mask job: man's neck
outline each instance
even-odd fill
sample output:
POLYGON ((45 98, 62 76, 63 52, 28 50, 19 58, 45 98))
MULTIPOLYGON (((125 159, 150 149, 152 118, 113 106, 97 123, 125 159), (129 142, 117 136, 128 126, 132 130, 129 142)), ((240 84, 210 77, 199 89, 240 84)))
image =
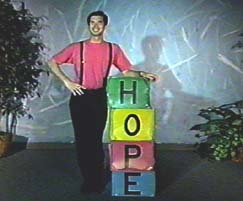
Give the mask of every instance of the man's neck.
POLYGON ((103 43, 104 41, 104 40, 103 36, 91 36, 89 40, 91 43, 103 43))

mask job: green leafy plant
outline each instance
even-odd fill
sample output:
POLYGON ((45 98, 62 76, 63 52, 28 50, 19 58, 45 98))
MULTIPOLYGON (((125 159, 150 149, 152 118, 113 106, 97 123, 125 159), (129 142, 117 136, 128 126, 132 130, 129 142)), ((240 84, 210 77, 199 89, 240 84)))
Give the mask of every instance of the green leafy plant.
POLYGON ((232 103, 223 105, 216 107, 209 107, 205 109, 201 109, 198 115, 202 117, 208 121, 201 124, 194 125, 190 130, 194 130, 198 132, 194 136, 199 139, 199 142, 195 144, 196 151, 202 158, 206 157, 213 160, 229 160, 235 158, 243 147, 243 116, 242 112, 243 106, 243 100, 232 103))
POLYGON ((43 71, 42 66, 44 59, 44 55, 43 51, 45 47, 41 39, 40 32, 42 28, 42 18, 33 16, 29 10, 25 8, 24 2, 20 3, 20 8, 17 10, 9 0, 0 0, 0 68, 0 116, 5 118, 5 124, 6 133, 15 134, 16 132, 17 119, 22 116, 27 115, 31 118, 31 116, 28 111, 28 107, 23 103, 27 98, 35 95, 39 95, 36 90, 39 84, 38 78, 43 71))

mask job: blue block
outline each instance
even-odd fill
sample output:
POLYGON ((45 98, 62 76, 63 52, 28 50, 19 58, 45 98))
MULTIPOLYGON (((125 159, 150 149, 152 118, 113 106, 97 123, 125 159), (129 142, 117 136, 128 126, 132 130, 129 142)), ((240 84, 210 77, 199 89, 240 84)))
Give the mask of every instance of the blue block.
POLYGON ((154 171, 150 171, 144 172, 146 171, 142 172, 112 172, 112 196, 123 196, 144 197, 154 197, 155 195, 155 173, 154 171))

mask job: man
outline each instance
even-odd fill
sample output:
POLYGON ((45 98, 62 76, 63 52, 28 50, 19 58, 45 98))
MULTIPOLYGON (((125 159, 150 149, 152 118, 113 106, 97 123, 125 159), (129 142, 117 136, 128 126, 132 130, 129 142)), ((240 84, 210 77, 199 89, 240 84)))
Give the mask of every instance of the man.
POLYGON ((54 56, 52 58, 49 62, 49 66, 53 72, 64 84, 72 93, 70 101, 70 110, 75 136, 75 141, 76 145, 78 162, 84 181, 81 190, 82 193, 92 193, 96 192, 100 193, 104 188, 104 154, 102 146, 102 137, 105 126, 107 115, 107 100, 105 88, 109 70, 112 64, 120 70, 124 76, 137 77, 143 77, 153 81, 157 78, 154 74, 143 72, 133 71, 131 64, 121 49, 118 45, 109 43, 104 40, 104 32, 108 22, 108 16, 102 11, 96 11, 89 14, 87 18, 87 22, 90 34, 89 39, 81 42, 73 43, 54 56), (75 80, 72 80, 64 74, 58 66, 65 63, 69 63, 74 65, 76 76, 75 80))

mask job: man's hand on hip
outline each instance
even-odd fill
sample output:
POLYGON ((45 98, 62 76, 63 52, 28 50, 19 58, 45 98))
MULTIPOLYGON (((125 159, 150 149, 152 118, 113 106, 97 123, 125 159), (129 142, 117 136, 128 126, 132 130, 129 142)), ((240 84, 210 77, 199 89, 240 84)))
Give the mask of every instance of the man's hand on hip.
POLYGON ((71 91, 74 96, 79 95, 80 95, 84 94, 83 89, 87 89, 85 87, 77 83, 67 80, 68 81, 64 81, 65 86, 71 91))

